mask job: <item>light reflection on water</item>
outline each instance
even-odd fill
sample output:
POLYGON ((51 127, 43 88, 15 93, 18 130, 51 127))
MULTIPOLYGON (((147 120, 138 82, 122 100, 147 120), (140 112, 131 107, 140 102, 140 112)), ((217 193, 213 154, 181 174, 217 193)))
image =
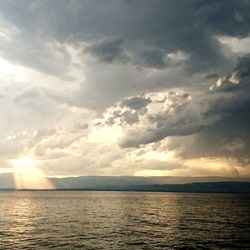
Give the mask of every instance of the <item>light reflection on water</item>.
POLYGON ((133 192, 92 192, 38 191, 36 192, 0 192, 0 249, 92 249, 178 249, 182 248, 213 249, 237 249, 242 248, 247 249, 250 243, 249 237, 250 233, 250 196, 236 195, 208 194, 154 193, 143 192, 139 193, 133 192))

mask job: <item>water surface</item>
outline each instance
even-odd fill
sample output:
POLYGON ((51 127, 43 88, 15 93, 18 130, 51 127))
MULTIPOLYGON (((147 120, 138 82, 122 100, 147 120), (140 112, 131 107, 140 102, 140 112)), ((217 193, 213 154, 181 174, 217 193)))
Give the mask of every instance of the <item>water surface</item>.
POLYGON ((171 193, 129 192, 94 192, 72 191, 43 191, 23 192, 0 192, 0 249, 132 249, 250 249, 250 195, 209 194, 171 193))

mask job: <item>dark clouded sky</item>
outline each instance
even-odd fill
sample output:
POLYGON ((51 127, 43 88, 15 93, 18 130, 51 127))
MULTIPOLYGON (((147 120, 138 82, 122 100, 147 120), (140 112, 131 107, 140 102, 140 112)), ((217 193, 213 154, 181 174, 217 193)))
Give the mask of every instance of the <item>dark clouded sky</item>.
POLYGON ((169 0, 109 0, 105 1, 89 0, 22 0, 0 1, 0 172, 12 172, 12 164, 21 166, 27 163, 35 165, 48 176, 106 175, 179 176, 250 176, 250 0, 229 1, 225 0, 189 0, 185 1, 169 0))

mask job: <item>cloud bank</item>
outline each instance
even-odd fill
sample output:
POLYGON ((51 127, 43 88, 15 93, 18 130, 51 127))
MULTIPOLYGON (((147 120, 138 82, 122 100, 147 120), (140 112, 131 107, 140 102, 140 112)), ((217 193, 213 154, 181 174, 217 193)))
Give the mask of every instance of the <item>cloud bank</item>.
POLYGON ((103 2, 92 0, 77 1, 60 0, 50 1, 0 1, 0 109, 1 113, 0 134, 0 167, 2 172, 12 171, 11 160, 27 156, 33 157, 46 175, 53 176, 98 175, 173 175, 250 176, 250 149, 250 132, 250 57, 249 53, 250 39, 250 2, 245 0, 234 1, 216 0, 209 1, 199 0, 188 0, 180 4, 173 0, 142 1, 116 1, 110 0, 103 2))

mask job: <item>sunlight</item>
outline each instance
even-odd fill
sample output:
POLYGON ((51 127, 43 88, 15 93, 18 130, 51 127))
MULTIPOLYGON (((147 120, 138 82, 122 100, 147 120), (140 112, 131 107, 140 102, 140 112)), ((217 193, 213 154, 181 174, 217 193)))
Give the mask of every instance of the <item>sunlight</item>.
POLYGON ((21 75, 22 73, 21 67, 13 64, 4 59, 0 57, 0 73, 2 78, 2 76, 15 75, 21 75))
POLYGON ((156 170, 146 169, 144 170, 140 170, 135 173, 134 176, 149 177, 156 177, 163 176, 167 176, 171 175, 168 173, 171 171, 167 170, 156 170))
POLYGON ((174 152, 171 151, 167 152, 150 151, 149 151, 145 153, 142 158, 143 158, 147 160, 157 160, 163 162, 168 161, 172 159, 174 159, 174 152))
POLYGON ((41 170, 37 167, 35 160, 31 157, 26 156, 21 158, 11 160, 12 165, 15 178, 15 183, 16 189, 52 189, 54 188, 52 184, 50 182, 43 174, 41 170))

